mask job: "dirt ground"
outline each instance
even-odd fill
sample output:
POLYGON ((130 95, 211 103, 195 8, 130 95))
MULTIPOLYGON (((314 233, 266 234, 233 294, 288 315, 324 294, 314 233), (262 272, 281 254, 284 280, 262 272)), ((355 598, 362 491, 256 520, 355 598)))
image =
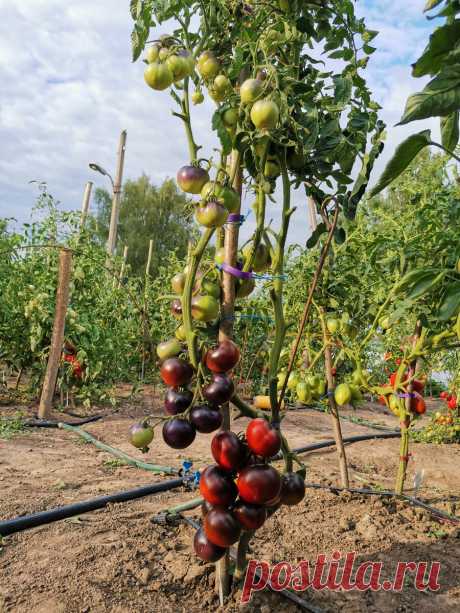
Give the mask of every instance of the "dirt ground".
MULTIPOLYGON (((199 562, 190 551, 194 530, 184 522, 174 526, 153 524, 150 519, 163 510, 197 496, 196 492, 181 489, 118 505, 7 537, 0 544, 0 612, 56 613, 193 612, 240 611, 241 585, 222 610, 214 593, 214 569, 199 562)), ((324 490, 309 489, 303 503, 291 509, 284 507, 270 519, 251 542, 252 557, 269 562, 314 560, 319 553, 356 552, 358 560, 383 561, 385 578, 392 577, 398 561, 441 561, 440 590, 436 592, 417 592, 411 581, 406 581, 402 592, 307 591, 300 596, 323 612, 460 612, 460 525, 440 522, 426 512, 380 496, 337 494, 324 490)), ((167 479, 127 466, 70 433, 60 430, 30 429, 7 441, 0 440, 0 519, 6 519, 167 479)), ((439 508, 454 514, 460 497, 459 447, 455 446, 413 445, 407 484, 410 494, 415 471, 425 470, 419 496, 439 508)), ((398 440, 382 440, 357 443, 346 447, 353 487, 376 486, 392 489, 398 453, 398 440)), ((135 418, 161 409, 147 394, 139 402, 124 402, 118 410, 100 409, 106 416, 102 421, 86 425, 84 430, 138 458, 127 441, 127 429, 135 418)), ((292 448, 332 438, 329 416, 305 410, 288 414, 283 425, 292 448)), ((196 470, 210 463, 209 445, 212 435, 199 435, 192 447, 181 454, 166 447, 159 435, 145 461, 178 467, 184 459, 192 459, 196 470)), ((338 485, 338 472, 334 448, 301 456, 308 467, 307 480, 312 483, 338 485)), ((259 613, 300 610, 295 605, 268 590, 258 592, 244 610, 259 613)), ((359 417, 395 427, 395 420, 374 405, 358 410, 359 417)), ((375 432, 364 426, 343 422, 344 436, 375 432)), ((18 407, 0 407, 0 416, 13 415, 18 407)), ((199 520, 199 509, 187 514, 199 520)), ((243 430, 246 422, 242 419, 238 428, 243 430)))

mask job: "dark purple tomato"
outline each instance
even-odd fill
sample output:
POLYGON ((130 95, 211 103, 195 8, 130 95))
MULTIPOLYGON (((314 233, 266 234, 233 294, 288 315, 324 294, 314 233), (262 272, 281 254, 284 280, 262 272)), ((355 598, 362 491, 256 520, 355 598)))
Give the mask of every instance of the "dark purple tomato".
POLYGON ((220 428, 222 421, 222 415, 219 410, 213 409, 206 405, 200 405, 193 408, 190 414, 190 420, 198 432, 203 433, 210 433, 220 428))
POLYGON ((163 438, 167 445, 175 449, 183 449, 191 445, 195 439, 196 433, 195 429, 187 420, 176 418, 164 423, 162 434, 163 432, 163 438))
POLYGON ((203 391, 203 395, 212 405, 219 406, 230 400, 234 393, 234 383, 229 377, 223 374, 216 374, 213 376, 213 380, 203 391))
POLYGON ((239 523, 232 514, 231 512, 221 509, 214 509, 209 511, 204 519, 204 531, 207 537, 211 542, 220 547, 227 548, 238 541, 241 531, 241 527, 239 523))
POLYGON ((171 304, 171 312, 173 316, 177 319, 180 319, 182 316, 182 307, 181 300, 179 299, 174 299, 171 304))
POLYGON ((193 394, 189 389, 182 390, 178 390, 173 388, 169 388, 166 394, 164 403, 166 412, 170 415, 176 415, 182 413, 191 405, 193 398, 193 394))
POLYGON ((248 503, 262 505, 276 498, 280 492, 281 488, 281 477, 277 470, 266 464, 258 464, 260 465, 250 466, 242 470, 238 476, 237 485, 241 499, 248 503))
POLYGON ((211 451, 214 459, 218 465, 227 470, 237 470, 245 464, 247 458, 248 452, 246 447, 236 434, 230 431, 223 431, 214 436, 211 443, 211 451))
POLYGON ((209 349, 206 355, 206 365, 209 370, 215 373, 224 373, 233 369, 240 359, 240 352, 237 345, 230 340, 225 340, 220 343, 216 347, 209 349))
POLYGON ((180 188, 186 193, 199 194, 205 183, 209 182, 209 177, 208 172, 197 166, 188 165, 181 167, 177 174, 177 182, 180 188))
POLYGON ((303 500, 306 491, 305 484, 303 477, 297 473, 292 472, 282 475, 282 483, 280 497, 282 504, 293 506, 298 504, 303 500))
POLYGON ((229 506, 236 498, 238 493, 236 485, 230 473, 215 465, 210 465, 201 473, 200 482, 200 491, 204 499, 212 505, 217 506, 229 506))
POLYGON ((193 370, 191 365, 187 362, 178 358, 169 358, 163 362, 160 371, 160 375, 163 381, 167 386, 175 388, 186 385, 190 382, 193 376, 193 370))
POLYGON ((235 505, 232 510, 234 516, 245 530, 257 530, 264 524, 267 514, 265 507, 258 505, 252 505, 240 500, 235 505))
POLYGON ((217 546, 209 540, 205 533, 204 529, 202 527, 195 533, 194 542, 194 549, 197 556, 205 562, 216 562, 224 556, 226 552, 226 548, 217 546))

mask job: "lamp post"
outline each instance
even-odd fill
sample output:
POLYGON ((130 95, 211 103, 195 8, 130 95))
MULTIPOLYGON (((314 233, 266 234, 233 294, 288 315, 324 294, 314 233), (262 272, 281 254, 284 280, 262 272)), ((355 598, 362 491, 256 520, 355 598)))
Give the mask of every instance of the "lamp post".
POLYGON ((92 170, 108 177, 112 186, 112 206, 109 233, 107 244, 107 252, 109 256, 113 256, 115 251, 117 238, 117 232, 122 182, 123 178, 124 160, 127 135, 126 129, 121 133, 117 158, 117 165, 115 181, 108 171, 98 164, 90 162, 89 166, 92 170))

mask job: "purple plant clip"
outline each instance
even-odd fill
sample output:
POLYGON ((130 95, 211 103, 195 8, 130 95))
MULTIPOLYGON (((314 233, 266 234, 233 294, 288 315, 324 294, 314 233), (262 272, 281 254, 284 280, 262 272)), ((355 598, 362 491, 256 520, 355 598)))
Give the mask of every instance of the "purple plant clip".
POLYGON ((241 224, 245 221, 245 217, 244 215, 234 214, 230 214, 227 219, 227 223, 236 223, 241 224))
POLYGON ((252 273, 250 272, 244 272, 240 270, 225 263, 224 263, 220 265, 219 264, 218 268, 231 275, 237 278, 242 279, 251 279, 252 277, 252 273))

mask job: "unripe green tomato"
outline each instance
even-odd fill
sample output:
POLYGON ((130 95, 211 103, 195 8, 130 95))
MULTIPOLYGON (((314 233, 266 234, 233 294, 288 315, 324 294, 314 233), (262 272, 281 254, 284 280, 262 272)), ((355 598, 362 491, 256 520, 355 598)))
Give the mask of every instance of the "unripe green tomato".
POLYGON ((277 389, 280 390, 283 388, 285 380, 286 380, 286 372, 279 372, 278 375, 277 389))
POLYGON ((250 113, 251 119, 256 128, 262 130, 270 130, 276 128, 279 120, 279 109, 276 103, 267 99, 262 99, 254 103, 250 113))
POLYGON ((208 279, 204 279, 201 284, 201 291, 206 294, 212 296, 217 299, 221 298, 220 297, 221 291, 220 285, 216 282, 212 281, 208 279))
POLYGON ((255 288, 255 283, 254 279, 238 279, 236 286, 236 298, 240 299, 249 296, 255 288))
POLYGON ((226 93, 220 92, 216 90, 213 86, 212 86, 208 88, 208 92, 210 96, 214 101, 218 103, 222 102, 226 99, 227 95, 226 93))
POLYGON ((238 109, 234 108, 230 108, 224 112, 223 117, 222 117, 224 125, 228 128, 232 128, 233 127, 237 124, 238 120, 238 109))
POLYGON ((352 374, 352 382, 356 385, 360 386, 361 385, 365 385, 367 381, 367 377, 368 373, 359 369, 356 369, 352 374))
POLYGON ((173 83, 173 74, 167 65, 163 63, 155 62, 148 65, 144 73, 144 78, 147 84, 153 89, 161 91, 166 89, 173 83))
POLYGON ((328 318, 326 322, 326 326, 330 334, 335 334, 339 331, 340 325, 340 321, 335 318, 328 318))
POLYGON ((306 382, 309 386, 311 388, 317 388, 318 385, 320 381, 320 379, 318 376, 311 374, 310 374, 306 376, 306 382))
POLYGON ((169 50, 167 48, 163 47, 159 49, 159 56, 158 56, 160 61, 165 61, 167 58, 169 54, 169 50))
POLYGON ((310 388, 305 381, 300 381, 296 387, 296 394, 298 401, 304 404, 309 404, 312 400, 312 396, 310 388))
POLYGON ((214 228, 223 226, 228 218, 228 210, 218 202, 212 201, 202 205, 198 206, 195 213, 195 217, 198 223, 203 226, 209 228, 214 228))
POLYGON ((350 387, 347 383, 342 383, 337 386, 334 393, 334 397, 337 404, 340 406, 350 403, 352 396, 352 391, 350 387))
POLYGON ((159 46, 157 45, 152 45, 154 46, 148 48, 147 51, 146 55, 146 59, 149 64, 154 62, 158 59, 159 55, 159 46))
MULTIPOLYGON (((260 243, 257 248, 255 254, 252 265, 253 272, 263 272, 267 269, 269 261, 270 256, 269 251, 265 244, 260 243)), ((246 260, 249 258, 252 250, 252 243, 250 243, 244 247, 243 251, 243 255, 246 260)))
POLYGON ((181 353, 182 347, 180 343, 176 337, 172 339, 159 343, 156 350, 158 358, 162 361, 170 358, 175 357, 181 353))
POLYGON ((394 394, 389 395, 389 407, 392 412, 396 415, 399 415, 399 405, 398 400, 394 394))
POLYGON ((185 327, 183 324, 176 329, 175 334, 176 338, 180 341, 185 342, 186 340, 186 334, 185 327))
POLYGON ((189 75, 190 70, 190 66, 188 60, 184 56, 172 54, 167 58, 166 63, 169 68, 173 74, 174 83, 180 81, 189 75))
POLYGON ((192 298, 192 318, 198 321, 207 322, 215 320, 219 313, 219 303, 213 296, 207 295, 199 295, 192 298))
POLYGON ((204 102, 204 96, 202 92, 198 90, 195 90, 192 94, 192 102, 194 105, 198 105, 204 102))
POLYGON ((325 395, 327 386, 326 381, 320 379, 316 387, 316 392, 319 398, 325 395))
POLYGON ((204 80, 209 80, 214 78, 218 75, 220 68, 220 63, 211 52, 204 52, 200 57, 197 64, 198 71, 204 80))
POLYGON ((259 98, 262 93, 263 89, 263 84, 261 80, 257 79, 247 79, 242 83, 240 90, 240 96, 242 104, 250 104, 254 102, 259 98))
POLYGON ((229 90, 231 89, 231 85, 230 81, 227 77, 227 76, 221 74, 216 76, 214 80, 214 89, 218 92, 224 95, 226 95, 229 90))
POLYGON ((352 402, 357 403, 359 403, 363 401, 363 397, 358 385, 350 384, 349 386, 351 390, 351 394, 352 398, 351 397, 352 402))
POLYGON ((300 382, 298 373, 294 371, 292 372, 291 372, 288 379, 287 388, 292 391, 295 390, 299 382, 300 382))

